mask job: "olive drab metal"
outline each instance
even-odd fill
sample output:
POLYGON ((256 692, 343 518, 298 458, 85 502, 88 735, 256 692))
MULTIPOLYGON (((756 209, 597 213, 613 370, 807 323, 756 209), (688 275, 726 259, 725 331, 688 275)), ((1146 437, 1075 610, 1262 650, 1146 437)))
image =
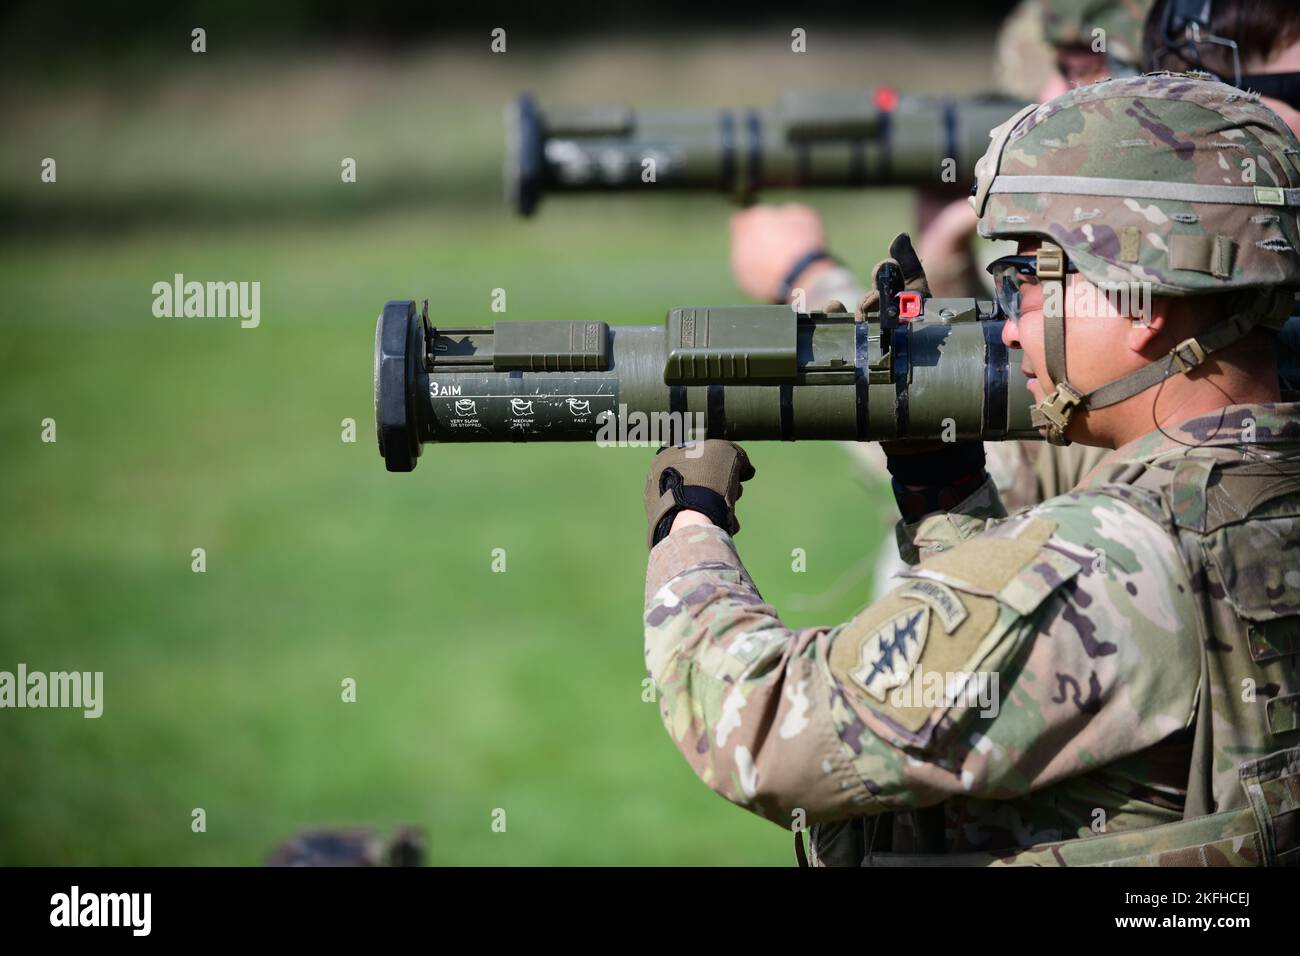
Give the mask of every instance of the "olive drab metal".
POLYGON ((541 110, 532 98, 522 94, 507 109, 506 199, 519 215, 532 215, 544 194, 593 191, 712 190, 744 199, 765 188, 882 186, 951 187, 959 197, 970 182, 974 163, 987 146, 987 132, 1024 106, 1024 101, 995 95, 955 98, 899 94, 885 87, 875 89, 788 93, 773 107, 767 109, 645 110, 622 106, 541 110))
POLYGON ((1029 420, 1029 394, 1019 361, 1010 361, 1001 337, 1003 324, 987 300, 924 298, 918 292, 901 292, 902 317, 881 323, 877 312, 858 323, 850 313, 794 313, 787 305, 673 308, 662 326, 612 326, 600 320, 498 322, 490 327, 433 326, 409 299, 388 302, 376 325, 375 402, 380 451, 389 471, 411 471, 425 443, 513 441, 598 441, 667 444, 706 438, 789 440, 993 439, 1038 437, 1029 420))
MULTIPOLYGON (((1002 345, 1003 319, 983 300, 930 298, 904 292, 910 315, 904 322, 872 310, 861 324, 846 312, 796 314, 787 306, 739 306, 674 309, 660 326, 611 326, 602 321, 510 321, 483 328, 434 327, 410 299, 389 302, 377 322, 374 373, 376 424, 380 453, 390 471, 412 471, 425 443, 512 441, 602 441, 659 444, 710 437, 744 440, 1039 439, 1019 354, 1002 345)), ((1294 318, 1278 348, 1282 382, 1300 386, 1300 318, 1294 318)))

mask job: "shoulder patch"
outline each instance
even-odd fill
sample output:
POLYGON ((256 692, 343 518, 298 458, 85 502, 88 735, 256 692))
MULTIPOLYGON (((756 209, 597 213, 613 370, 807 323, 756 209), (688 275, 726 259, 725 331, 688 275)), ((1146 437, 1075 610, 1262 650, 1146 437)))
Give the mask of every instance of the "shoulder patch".
POLYGON ((937 585, 938 590, 926 590, 933 597, 950 590, 937 581, 910 581, 845 624, 831 644, 828 664, 834 677, 866 695, 862 699, 869 710, 888 724, 896 736, 899 731, 913 744, 933 729, 931 719, 948 709, 930 693, 917 693, 919 684, 966 672, 982 657, 981 648, 988 636, 998 630, 999 604, 995 598, 971 594, 950 594, 956 606, 949 607, 947 620, 932 602, 904 593, 912 584, 937 585))
POLYGON ((917 599, 926 603, 939 615, 946 633, 950 633, 965 620, 968 615, 966 608, 954 590, 941 582, 925 579, 913 579, 898 590, 899 596, 917 599))
POLYGON ((905 683, 920 657, 925 645, 929 622, 929 607, 923 604, 905 608, 863 638, 858 644, 859 666, 848 675, 871 696, 883 703, 887 692, 905 683))
POLYGON ((874 730, 899 745, 927 747, 948 712, 971 709, 974 696, 982 699, 998 692, 998 670, 1015 651, 1005 640, 1008 630, 1019 620, 1033 613, 1053 591, 1079 571, 1079 561, 1048 544, 1058 527, 1052 520, 1033 517, 970 539, 901 573, 903 580, 889 595, 861 612, 833 635, 827 662, 831 672, 859 702, 856 709, 874 730))

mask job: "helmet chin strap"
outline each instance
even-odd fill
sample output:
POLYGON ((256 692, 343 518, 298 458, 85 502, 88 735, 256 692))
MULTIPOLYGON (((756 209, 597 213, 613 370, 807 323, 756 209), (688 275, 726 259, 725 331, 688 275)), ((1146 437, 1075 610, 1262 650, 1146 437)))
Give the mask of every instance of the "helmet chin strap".
POLYGON ((1046 440, 1053 445, 1069 445, 1065 432, 1074 409, 1082 402, 1084 396, 1067 382, 1064 321, 1065 285, 1065 265, 1063 249, 1055 244, 1042 242, 1037 254, 1037 274, 1043 288, 1043 327, 1046 369, 1051 381, 1057 384, 1053 392, 1031 408, 1031 422, 1036 428, 1043 429, 1046 440))
POLYGON ((1280 329, 1292 310, 1294 299, 1290 292, 1260 291, 1259 297, 1251 301, 1245 311, 1235 313, 1203 334, 1180 341, 1165 357, 1086 393, 1069 384, 1066 371, 1065 334, 1065 261, 1062 248, 1050 243, 1042 243, 1037 256, 1037 273, 1043 287, 1044 342, 1046 370, 1055 386, 1053 392, 1031 408, 1031 424, 1042 431, 1046 440, 1053 445, 1071 444, 1065 434, 1072 416, 1077 409, 1097 409, 1116 404, 1155 386, 1174 374, 1184 374, 1201 365, 1209 355, 1241 339, 1257 326, 1280 329))

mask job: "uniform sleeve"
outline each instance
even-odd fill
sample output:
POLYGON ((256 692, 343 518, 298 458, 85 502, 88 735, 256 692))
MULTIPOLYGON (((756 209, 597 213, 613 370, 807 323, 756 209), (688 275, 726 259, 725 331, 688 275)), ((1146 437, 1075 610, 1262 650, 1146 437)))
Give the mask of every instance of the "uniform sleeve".
POLYGON ((1056 499, 965 540, 909 569, 893 592, 840 626, 791 630, 759 595, 725 531, 694 526, 673 533, 652 551, 647 582, 646 660, 659 692, 664 725, 697 775, 722 796, 782 826, 928 806, 955 795, 1007 800, 1143 750, 1192 723, 1199 677, 1199 657, 1190 584, 1169 535, 1131 506, 1102 494, 1056 499))

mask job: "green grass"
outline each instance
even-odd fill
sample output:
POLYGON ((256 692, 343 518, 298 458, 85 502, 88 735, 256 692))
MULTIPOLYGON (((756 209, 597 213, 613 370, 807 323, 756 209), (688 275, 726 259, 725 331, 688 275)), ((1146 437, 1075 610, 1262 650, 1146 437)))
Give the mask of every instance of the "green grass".
MULTIPOLYGON (((726 203, 716 197, 548 199, 534 221, 514 221, 498 200, 502 104, 526 88, 545 104, 766 105, 784 89, 837 88, 891 81, 914 91, 988 88, 987 45, 970 36, 817 35, 808 55, 790 55, 784 31, 516 46, 497 58, 479 41, 448 40, 398 58, 355 50, 264 57, 221 42, 203 57, 148 58, 17 77, 0 92, 10 132, 0 143, 0 607, 0 669, 104 671, 104 717, 57 710, 0 710, 0 864, 248 864, 262 861, 275 843, 306 825, 418 824, 430 835, 432 863, 791 864, 790 834, 728 805, 696 780, 641 696, 645 552, 641 492, 649 451, 576 445, 431 446, 413 476, 386 474, 373 444, 371 378, 374 320, 386 299, 430 297, 434 323, 492 323, 491 290, 506 289, 509 319, 603 318, 615 323, 658 323, 671 306, 739 301, 727 273, 726 203), (180 272, 195 280, 261 281, 262 327, 243 331, 235 320, 154 319, 151 286, 180 272), (358 183, 339 183, 341 157, 358 159, 358 183), (58 158, 58 184, 39 181, 43 157, 58 158), (342 418, 357 420, 356 444, 340 441, 342 418), (506 549, 507 573, 491 573, 492 549, 506 549), (207 833, 190 832, 191 810, 206 810, 207 833), (357 680, 357 703, 340 701, 343 678, 357 680), (40 441, 42 419, 56 419, 57 443, 40 441), (206 549, 207 572, 189 570, 195 547, 206 549), (506 810, 506 833, 491 831, 493 809, 506 810), (921 56, 945 70, 913 70, 921 56)), ((741 550, 765 597, 780 609, 834 588, 879 545, 887 515, 845 451, 831 444, 751 445, 759 473, 743 499, 741 550), (807 551, 807 574, 791 572, 792 548, 807 551)), ((837 253, 866 270, 913 215, 907 194, 824 193, 818 196, 837 253)), ((867 600, 866 579, 788 620, 803 625, 838 622, 867 600)))
MULTIPOLYGON (((4 243, 0 266, 0 669, 104 671, 104 717, 52 710, 0 711, 0 864, 243 864, 260 862, 275 842, 306 824, 419 824, 430 834, 433 863, 790 864, 790 835, 725 803, 696 780, 660 726, 654 705, 642 703, 643 479, 649 452, 578 445, 430 446, 413 476, 386 474, 373 444, 371 370, 374 318, 387 298, 429 296, 434 320, 490 323, 490 289, 506 288, 510 319, 600 316, 616 323, 655 323, 674 305, 738 300, 727 275, 724 203, 575 200, 550 204, 537 220, 519 225, 501 210, 380 216, 314 228, 282 226, 217 232, 173 231, 4 243), (181 271, 189 278, 261 281, 262 327, 243 331, 235 320, 154 319, 150 286, 181 271), (339 440, 343 417, 358 421, 356 444, 339 440), (507 573, 490 572, 491 550, 507 549, 507 573), (344 677, 357 679, 358 702, 339 700, 344 677), (40 442, 41 420, 57 420, 57 443, 40 442), (207 549, 207 573, 189 570, 194 547, 207 549), (207 833, 190 832, 194 807, 206 809, 207 833), (493 809, 507 810, 507 832, 491 832, 493 809)), ((758 475, 743 500, 742 553, 770 602, 827 589, 880 541, 886 518, 843 449, 825 444, 754 444, 758 475), (791 573, 791 548, 807 549, 808 573, 791 573)), ((907 212, 906 197, 851 195, 825 205, 837 249, 864 267, 876 259, 907 212)), ((789 615, 791 624, 835 623, 866 601, 867 581, 817 615, 789 615)))

